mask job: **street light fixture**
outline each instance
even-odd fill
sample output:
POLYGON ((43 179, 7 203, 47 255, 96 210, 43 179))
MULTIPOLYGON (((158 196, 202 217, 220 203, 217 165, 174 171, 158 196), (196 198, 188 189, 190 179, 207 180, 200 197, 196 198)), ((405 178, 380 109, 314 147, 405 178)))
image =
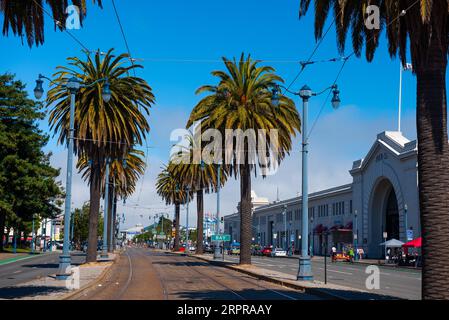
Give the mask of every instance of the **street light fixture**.
MULTIPOLYGON (((74 128, 75 114, 75 103, 76 95, 80 88, 84 88, 91 87, 100 82, 105 82, 104 89, 102 93, 104 102, 109 103, 111 95, 108 79, 106 78, 99 79, 90 84, 82 84, 81 81, 74 77, 71 78, 66 80, 67 82, 61 87, 68 89, 71 98, 70 107, 69 133, 68 146, 67 168, 65 208, 64 215, 64 237, 63 252, 59 260, 59 267, 56 275, 56 279, 61 280, 65 280, 71 276, 70 236, 71 210, 72 177, 73 163, 74 128)), ((49 83, 55 83, 50 79, 40 74, 39 74, 34 92, 36 99, 41 99, 44 93, 43 84, 43 78, 51 82, 49 83)))
POLYGON ((339 96, 340 92, 337 85, 335 84, 317 93, 313 92, 310 87, 304 85, 299 92, 293 92, 286 88, 280 85, 276 85, 272 92, 272 104, 276 107, 280 106, 281 99, 280 92, 280 88, 282 88, 289 93, 301 97, 303 102, 302 127, 302 228, 301 232, 304 238, 301 242, 301 255, 299 259, 299 268, 297 278, 297 280, 309 281, 313 280, 313 275, 311 265, 311 259, 308 252, 309 248, 308 243, 308 213, 308 134, 308 105, 310 97, 320 95, 329 90, 332 90, 333 96, 331 102, 334 109, 337 109, 340 105, 341 101, 339 96))

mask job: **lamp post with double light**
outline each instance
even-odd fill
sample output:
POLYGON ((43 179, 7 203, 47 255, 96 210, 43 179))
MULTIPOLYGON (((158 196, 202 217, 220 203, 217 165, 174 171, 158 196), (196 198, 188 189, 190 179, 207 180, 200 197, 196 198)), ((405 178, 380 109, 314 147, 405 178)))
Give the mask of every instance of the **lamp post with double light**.
POLYGON ((308 111, 309 101, 311 97, 320 95, 329 90, 333 91, 332 104, 333 108, 336 109, 340 106, 340 100, 338 86, 334 83, 333 85, 318 93, 313 92, 307 85, 303 86, 299 92, 293 92, 283 86, 277 85, 275 87, 272 91, 272 104, 275 106, 280 106, 281 99, 280 88, 283 88, 285 91, 302 98, 303 103, 302 124, 302 225, 301 232, 303 236, 301 243, 301 255, 299 259, 299 268, 297 278, 298 280, 313 281, 313 275, 311 265, 311 259, 308 252, 309 248, 308 243, 308 164, 308 149, 309 145, 308 138, 308 111))
MULTIPOLYGON (((66 79, 66 83, 61 86, 67 89, 70 93, 69 131, 68 146, 67 167, 66 186, 65 190, 66 194, 64 216, 64 234, 63 251, 59 261, 59 267, 56 276, 57 280, 66 280, 71 274, 70 238, 70 232, 72 184, 73 160, 74 132, 75 114, 75 103, 76 95, 81 88, 91 87, 98 83, 103 82, 102 97, 107 104, 111 98, 111 94, 109 82, 107 78, 103 78, 87 85, 82 83, 79 79, 74 77, 66 79)), ((49 80, 52 84, 52 80, 40 74, 38 78, 34 92, 36 99, 41 99, 44 93, 43 85, 44 79, 49 80)))
MULTIPOLYGON (((221 165, 217 164, 217 194, 217 202, 216 219, 215 230, 215 234, 217 237, 220 233, 220 199, 221 179, 221 165)), ((214 260, 221 260, 220 243, 219 241, 215 241, 214 254, 214 260)), ((223 244, 223 256, 224 254, 224 242, 223 244)))

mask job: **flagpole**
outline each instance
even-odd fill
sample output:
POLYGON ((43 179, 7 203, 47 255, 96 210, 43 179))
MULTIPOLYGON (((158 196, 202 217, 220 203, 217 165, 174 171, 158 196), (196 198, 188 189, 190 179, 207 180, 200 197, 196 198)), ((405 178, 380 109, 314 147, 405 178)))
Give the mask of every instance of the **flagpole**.
POLYGON ((402 96, 402 85, 403 69, 402 62, 400 62, 400 71, 399 90, 399 97, 398 116, 398 132, 401 132, 401 122, 402 96))

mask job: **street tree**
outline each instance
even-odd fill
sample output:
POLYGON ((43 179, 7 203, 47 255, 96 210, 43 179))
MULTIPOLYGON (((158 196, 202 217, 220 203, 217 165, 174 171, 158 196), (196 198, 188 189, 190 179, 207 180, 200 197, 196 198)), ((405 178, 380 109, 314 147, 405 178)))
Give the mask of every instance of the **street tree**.
MULTIPOLYGON (((34 45, 38 46, 44 43, 44 38, 45 22, 47 18, 52 19, 56 29, 65 30, 65 23, 68 16, 67 10, 69 3, 67 0, 32 0, 28 1, 18 0, 0 0, 0 14, 3 18, 3 35, 8 36, 10 32, 21 38, 26 38, 27 43, 30 47, 34 45), (46 4, 50 8, 44 8, 46 4), (46 14, 51 15, 46 17, 46 14)), ((87 13, 86 0, 76 0, 72 3, 77 6, 79 10, 79 20, 81 27, 87 13)), ((92 0, 93 3, 102 6, 101 0, 92 0)))
POLYGON ((36 122, 43 119, 42 105, 29 98, 23 83, 10 74, 2 74, 0 78, 0 241, 0 251, 3 250, 3 241, 5 226, 9 231, 12 227, 16 232, 28 231, 28 222, 32 221, 33 215, 43 218, 55 218, 60 212, 60 201, 63 196, 63 192, 60 183, 56 181, 60 171, 50 166, 50 155, 42 151, 48 141, 48 137, 39 128, 36 122))
POLYGON ((260 66, 258 61, 252 59, 250 55, 246 56, 242 53, 240 60, 223 58, 225 70, 213 71, 212 75, 218 79, 218 85, 207 85, 197 89, 197 94, 208 93, 192 110, 187 126, 189 127, 200 120, 204 129, 216 129, 221 131, 223 151, 222 159, 227 159, 225 153, 231 154, 231 160, 224 164, 229 167, 230 174, 240 178, 240 241, 241 245, 240 264, 251 264, 252 223, 251 172, 257 173, 255 163, 264 164, 268 153, 275 158, 273 162, 280 163, 292 148, 292 138, 300 128, 300 118, 293 101, 283 95, 280 96, 280 105, 274 106, 272 102, 272 89, 278 83, 282 83, 283 79, 274 73, 274 69, 269 66, 260 66), (270 130, 277 130, 278 136, 277 141, 272 141, 268 138, 256 142, 257 148, 250 145, 248 139, 243 139, 242 145, 233 144, 230 148, 225 141, 227 129, 245 131, 250 130, 270 132, 270 130), (271 149, 270 143, 275 146, 275 150, 271 149))
POLYGON ((94 56, 87 54, 86 60, 82 60, 76 57, 68 58, 69 67, 61 66, 57 67, 52 89, 48 93, 47 104, 51 109, 49 120, 51 130, 60 135, 58 140, 60 144, 68 144, 70 110, 70 94, 64 86, 68 78, 74 77, 83 81, 87 86, 80 88, 76 98, 74 153, 81 157, 86 157, 90 164, 91 173, 89 177, 90 193, 90 228, 87 261, 92 262, 97 260, 97 230, 101 191, 105 186, 104 172, 107 159, 122 159, 131 146, 141 145, 146 138, 150 128, 146 117, 149 113, 149 109, 154 102, 154 96, 151 88, 144 79, 129 75, 133 70, 142 66, 130 62, 129 54, 114 55, 112 48, 103 56, 97 51, 94 56), (110 86, 111 94, 111 101, 105 102, 102 98, 102 80, 106 78, 110 86))
MULTIPOLYGON (((352 43, 355 55, 360 58, 364 47, 366 59, 371 62, 379 45, 381 34, 385 29, 388 41, 388 50, 391 57, 399 56, 404 67, 410 54, 414 72, 417 78, 417 110, 416 114, 418 150, 418 177, 419 197, 423 244, 422 250, 423 258, 423 275, 422 286, 424 299, 449 299, 449 279, 447 275, 449 263, 449 247, 441 244, 449 243, 449 194, 446 189, 449 184, 449 151, 447 122, 446 75, 449 38, 448 1, 416 0, 393 1, 385 0, 372 2, 368 0, 352 1, 320 0, 315 3, 315 37, 318 42, 323 36, 323 29, 328 15, 333 12, 337 34, 337 40, 339 51, 344 52, 347 34, 352 32, 352 43), (379 28, 369 28, 365 27, 366 7, 373 4, 380 7, 379 28)), ((310 0, 301 0, 299 16, 303 17, 309 9, 310 0)))

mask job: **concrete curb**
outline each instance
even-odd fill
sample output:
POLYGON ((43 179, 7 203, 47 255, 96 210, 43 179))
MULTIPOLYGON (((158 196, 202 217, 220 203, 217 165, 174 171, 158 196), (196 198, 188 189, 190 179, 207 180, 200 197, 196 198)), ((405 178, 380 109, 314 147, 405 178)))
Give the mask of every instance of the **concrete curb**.
POLYGON ((252 271, 239 268, 233 265, 230 265, 220 261, 212 261, 205 258, 201 257, 191 254, 178 253, 172 252, 165 252, 170 253, 178 254, 191 257, 200 260, 235 271, 246 274, 259 279, 293 289, 302 291, 309 294, 328 299, 333 300, 349 300, 349 299, 324 291, 319 288, 311 288, 307 287, 297 284, 293 283, 289 280, 285 281, 285 280, 273 278, 265 275, 261 275, 252 271))
POLYGON ((71 292, 65 295, 58 300, 69 300, 96 286, 106 278, 106 276, 110 271, 112 266, 116 263, 117 263, 121 256, 122 251, 120 251, 119 253, 118 251, 116 258, 113 260, 111 265, 105 268, 102 272, 98 277, 97 279, 89 283, 83 287, 73 292, 71 292))
MULTIPOLYGON (((382 267, 392 268, 400 270, 414 270, 419 271, 423 269, 420 267, 417 268, 409 266, 399 266, 392 264, 386 264, 380 263, 380 261, 375 262, 377 263, 364 262, 360 262, 356 261, 352 264, 357 265, 367 266, 370 265, 374 265, 382 267)), ((295 256, 282 256, 278 257, 275 258, 289 259, 292 259, 299 260, 299 257, 295 256)), ((342 263, 350 265, 350 263, 346 262, 342 263)), ((327 259, 330 259, 329 255, 327 259)), ((319 257, 324 257, 322 256, 316 256, 319 257)))

